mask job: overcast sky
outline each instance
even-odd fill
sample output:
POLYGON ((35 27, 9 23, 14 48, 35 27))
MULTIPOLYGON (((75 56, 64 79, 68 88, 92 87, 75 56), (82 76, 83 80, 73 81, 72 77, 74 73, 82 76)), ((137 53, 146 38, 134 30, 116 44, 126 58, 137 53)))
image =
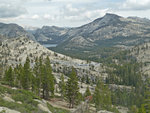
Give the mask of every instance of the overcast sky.
POLYGON ((53 25, 63 27, 73 27, 82 25, 92 21, 97 18, 104 16, 107 13, 112 13, 120 15, 125 17, 132 16, 145 17, 150 19, 150 0, 0 0, 0 22, 9 23, 16 23, 22 26, 29 26, 40 27, 44 25, 48 25, 49 26, 53 25))

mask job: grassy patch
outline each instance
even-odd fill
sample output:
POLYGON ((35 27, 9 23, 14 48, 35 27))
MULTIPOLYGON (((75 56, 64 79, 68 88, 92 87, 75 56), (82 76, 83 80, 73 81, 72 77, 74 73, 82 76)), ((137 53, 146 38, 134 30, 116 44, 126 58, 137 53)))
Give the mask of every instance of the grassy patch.
MULTIPOLYGON (((45 112, 40 110, 37 105, 38 105, 38 102, 33 100, 36 99, 42 100, 40 98, 40 97, 37 96, 33 93, 29 91, 18 89, 19 90, 14 90, 10 88, 5 87, 0 85, 0 95, 5 94, 10 94, 13 100, 14 98, 15 102, 9 102, 2 99, 4 98, 0 96, 0 106, 10 108, 8 109, 12 109, 18 111, 22 113, 47 113, 45 112), (17 103, 17 101, 19 101, 23 103, 21 104, 17 103)), ((56 108, 54 107, 49 104, 47 104, 47 105, 49 109, 52 113, 71 113, 68 111, 60 108, 56 108)))
POLYGON ((5 107, 12 109, 13 109, 22 113, 44 113, 44 112, 40 110, 37 106, 38 102, 34 101, 34 99, 40 99, 40 98, 36 96, 36 95, 31 92, 24 90, 15 90, 2 86, 0 86, 0 95, 5 94, 10 94, 12 96, 12 100, 13 98, 16 102, 10 102, 3 100, 3 97, 0 97, 0 106, 5 107), (17 100, 18 101, 22 102, 22 104, 17 103, 17 100))
POLYGON ((49 109, 52 113, 70 113, 70 111, 59 108, 54 107, 51 105, 47 103, 47 105, 49 109))
POLYGON ((0 106, 5 107, 19 111, 22 113, 31 113, 32 111, 36 111, 35 108, 26 104, 19 104, 14 102, 10 102, 3 100, 0 96, 0 106))

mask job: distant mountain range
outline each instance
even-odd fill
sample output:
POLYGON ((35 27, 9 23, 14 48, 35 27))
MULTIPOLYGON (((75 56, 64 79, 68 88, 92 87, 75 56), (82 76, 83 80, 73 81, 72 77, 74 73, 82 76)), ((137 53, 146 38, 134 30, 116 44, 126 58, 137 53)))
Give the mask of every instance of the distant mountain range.
POLYGON ((57 44, 57 47, 51 49, 57 52, 63 53, 64 54, 69 53, 66 55, 73 54, 78 54, 75 52, 83 53, 81 54, 86 54, 87 52, 91 52, 94 50, 96 55, 97 51, 98 48, 107 47, 127 48, 144 43, 145 42, 149 42, 150 40, 150 20, 146 19, 147 18, 131 17, 125 18, 114 14, 110 14, 108 13, 103 17, 99 18, 85 25, 78 27, 71 28, 67 28, 52 26, 44 26, 41 28, 32 29, 28 29, 24 30, 21 26, 19 26, 16 24, 8 24, 0 23, 0 40, 3 40, 9 38, 13 38, 23 36, 27 37, 35 41, 35 40, 42 44, 57 44))
POLYGON ((105 46, 103 47, 112 46, 129 46, 136 45, 143 42, 148 41, 150 40, 150 20, 144 18, 132 17, 125 18, 114 14, 111 14, 107 13, 104 17, 100 18, 99 18, 88 24, 84 25, 80 27, 70 28, 63 28, 52 26, 53 27, 45 26, 40 29, 37 29, 34 35, 37 40, 38 41, 42 43, 57 43, 59 48, 66 50, 71 50, 83 48, 82 49, 86 48, 97 47, 105 46))
POLYGON ((0 36, 3 36, 8 38, 12 38, 16 37, 23 36, 27 37, 33 40, 36 40, 41 43, 49 43, 58 44, 58 47, 60 47, 66 50, 69 49, 69 50, 73 48, 85 48, 99 46, 97 47, 106 46, 120 46, 118 45, 128 46, 135 45, 145 41, 149 41, 150 39, 150 20, 144 18, 132 17, 125 18, 114 14, 111 14, 107 13, 104 17, 100 18, 97 19, 92 22, 82 26, 73 28, 67 28, 52 26, 44 26, 41 28, 27 29, 20 26, 16 24, 8 24, 0 23, 0 36))

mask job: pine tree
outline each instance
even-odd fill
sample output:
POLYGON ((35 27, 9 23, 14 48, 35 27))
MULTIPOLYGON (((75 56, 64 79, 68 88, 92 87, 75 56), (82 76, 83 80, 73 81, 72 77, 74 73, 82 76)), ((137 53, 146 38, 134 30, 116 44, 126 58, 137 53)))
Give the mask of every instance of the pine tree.
POLYGON ((137 113, 149 113, 147 112, 146 111, 143 104, 142 103, 140 110, 139 108, 139 112, 137 113))
POLYGON ((27 56, 26 61, 24 65, 23 70, 22 83, 22 87, 23 89, 27 89, 27 91, 30 87, 31 81, 31 73, 32 75, 30 67, 30 61, 28 57, 27 56))
POLYGON ((35 75, 33 74, 31 74, 31 84, 32 92, 34 92, 36 94, 37 89, 36 84, 36 79, 37 79, 35 75))
POLYGON ((92 95, 91 94, 89 87, 90 86, 87 86, 84 96, 85 97, 92 95))
POLYGON ((134 105, 130 107, 132 108, 131 109, 129 113, 138 113, 138 110, 136 106, 134 105))
POLYGON ((148 79, 147 82, 146 87, 145 85, 146 89, 146 90, 144 94, 145 95, 144 104, 143 103, 146 113, 150 113, 150 79, 148 79))
POLYGON ((97 112, 98 111, 102 109, 110 109, 111 105, 112 101, 111 103, 111 95, 109 90, 107 86, 105 86, 103 82, 99 79, 95 88, 94 97, 94 101, 97 112))
POLYGON ((87 74, 86 79, 86 84, 90 84, 90 80, 87 74))
POLYGON ((42 97, 45 98, 47 97, 45 97, 46 83, 46 78, 47 80, 46 76, 46 72, 45 65, 43 65, 40 67, 41 73, 41 83, 42 93, 42 97))
POLYGON ((66 85, 64 79, 64 77, 65 76, 61 75, 59 85, 60 93, 62 98, 66 97, 65 96, 66 90, 66 85))
POLYGON ((16 76, 15 82, 16 86, 20 88, 21 88, 22 84, 23 74, 23 68, 21 64, 19 64, 15 69, 15 76, 16 74, 15 78, 16 76))
POLYGON ((7 83, 8 81, 8 85, 13 86, 14 84, 14 79, 13 70, 11 66, 10 66, 8 70, 5 71, 5 78, 4 78, 7 83))
POLYGON ((96 109, 96 111, 100 111, 98 110, 102 109, 102 95, 100 89, 100 81, 99 79, 95 88, 94 95, 94 101, 96 109))
POLYGON ((43 94, 43 98, 48 99, 49 97, 49 91, 51 94, 51 96, 54 96, 54 77, 52 73, 52 68, 51 67, 49 58, 47 57, 45 61, 45 65, 42 65, 41 68, 41 76, 42 84, 43 94))
POLYGON ((21 64, 20 64, 16 66, 13 71, 14 71, 14 85, 19 88, 21 88, 21 79, 23 72, 23 68, 21 64))
MULTIPOLYGON (((51 96, 54 96, 54 79, 55 79, 52 73, 52 69, 50 64, 50 60, 48 56, 46 59, 46 64, 45 62, 46 66, 47 78, 47 83, 50 83, 48 85, 48 89, 47 90, 50 90, 51 96)), ((47 91, 47 92, 48 92, 49 91, 47 91)))
POLYGON ((103 89, 104 87, 103 91, 104 93, 103 98, 104 108, 107 109, 111 108, 112 103, 111 98, 111 91, 110 93, 109 89, 107 85, 104 85, 103 89))
POLYGON ((39 97, 40 95, 41 81, 41 75, 40 64, 40 62, 42 66, 42 62, 41 58, 39 59, 38 60, 38 56, 35 61, 35 64, 33 69, 34 75, 33 79, 35 80, 32 80, 32 83, 34 87, 33 86, 34 89, 34 91, 39 97))
POLYGON ((69 101, 69 108, 73 108, 76 101, 78 97, 79 92, 78 81, 75 69, 73 67, 72 69, 72 73, 71 71, 70 77, 67 82, 66 87, 66 96, 69 101))

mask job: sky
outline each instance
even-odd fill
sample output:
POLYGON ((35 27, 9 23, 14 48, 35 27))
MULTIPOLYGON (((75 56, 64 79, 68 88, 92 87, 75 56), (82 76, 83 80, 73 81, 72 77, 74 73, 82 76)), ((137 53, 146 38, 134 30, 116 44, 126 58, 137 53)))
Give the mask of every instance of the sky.
POLYGON ((125 17, 131 16, 135 16, 143 18, 147 18, 150 19, 150 0, 0 0, 0 22, 7 23, 15 23, 20 25, 24 27, 36 27, 49 26, 70 27, 76 27, 90 22, 97 18, 99 18, 103 16, 107 13, 112 13, 125 17))

